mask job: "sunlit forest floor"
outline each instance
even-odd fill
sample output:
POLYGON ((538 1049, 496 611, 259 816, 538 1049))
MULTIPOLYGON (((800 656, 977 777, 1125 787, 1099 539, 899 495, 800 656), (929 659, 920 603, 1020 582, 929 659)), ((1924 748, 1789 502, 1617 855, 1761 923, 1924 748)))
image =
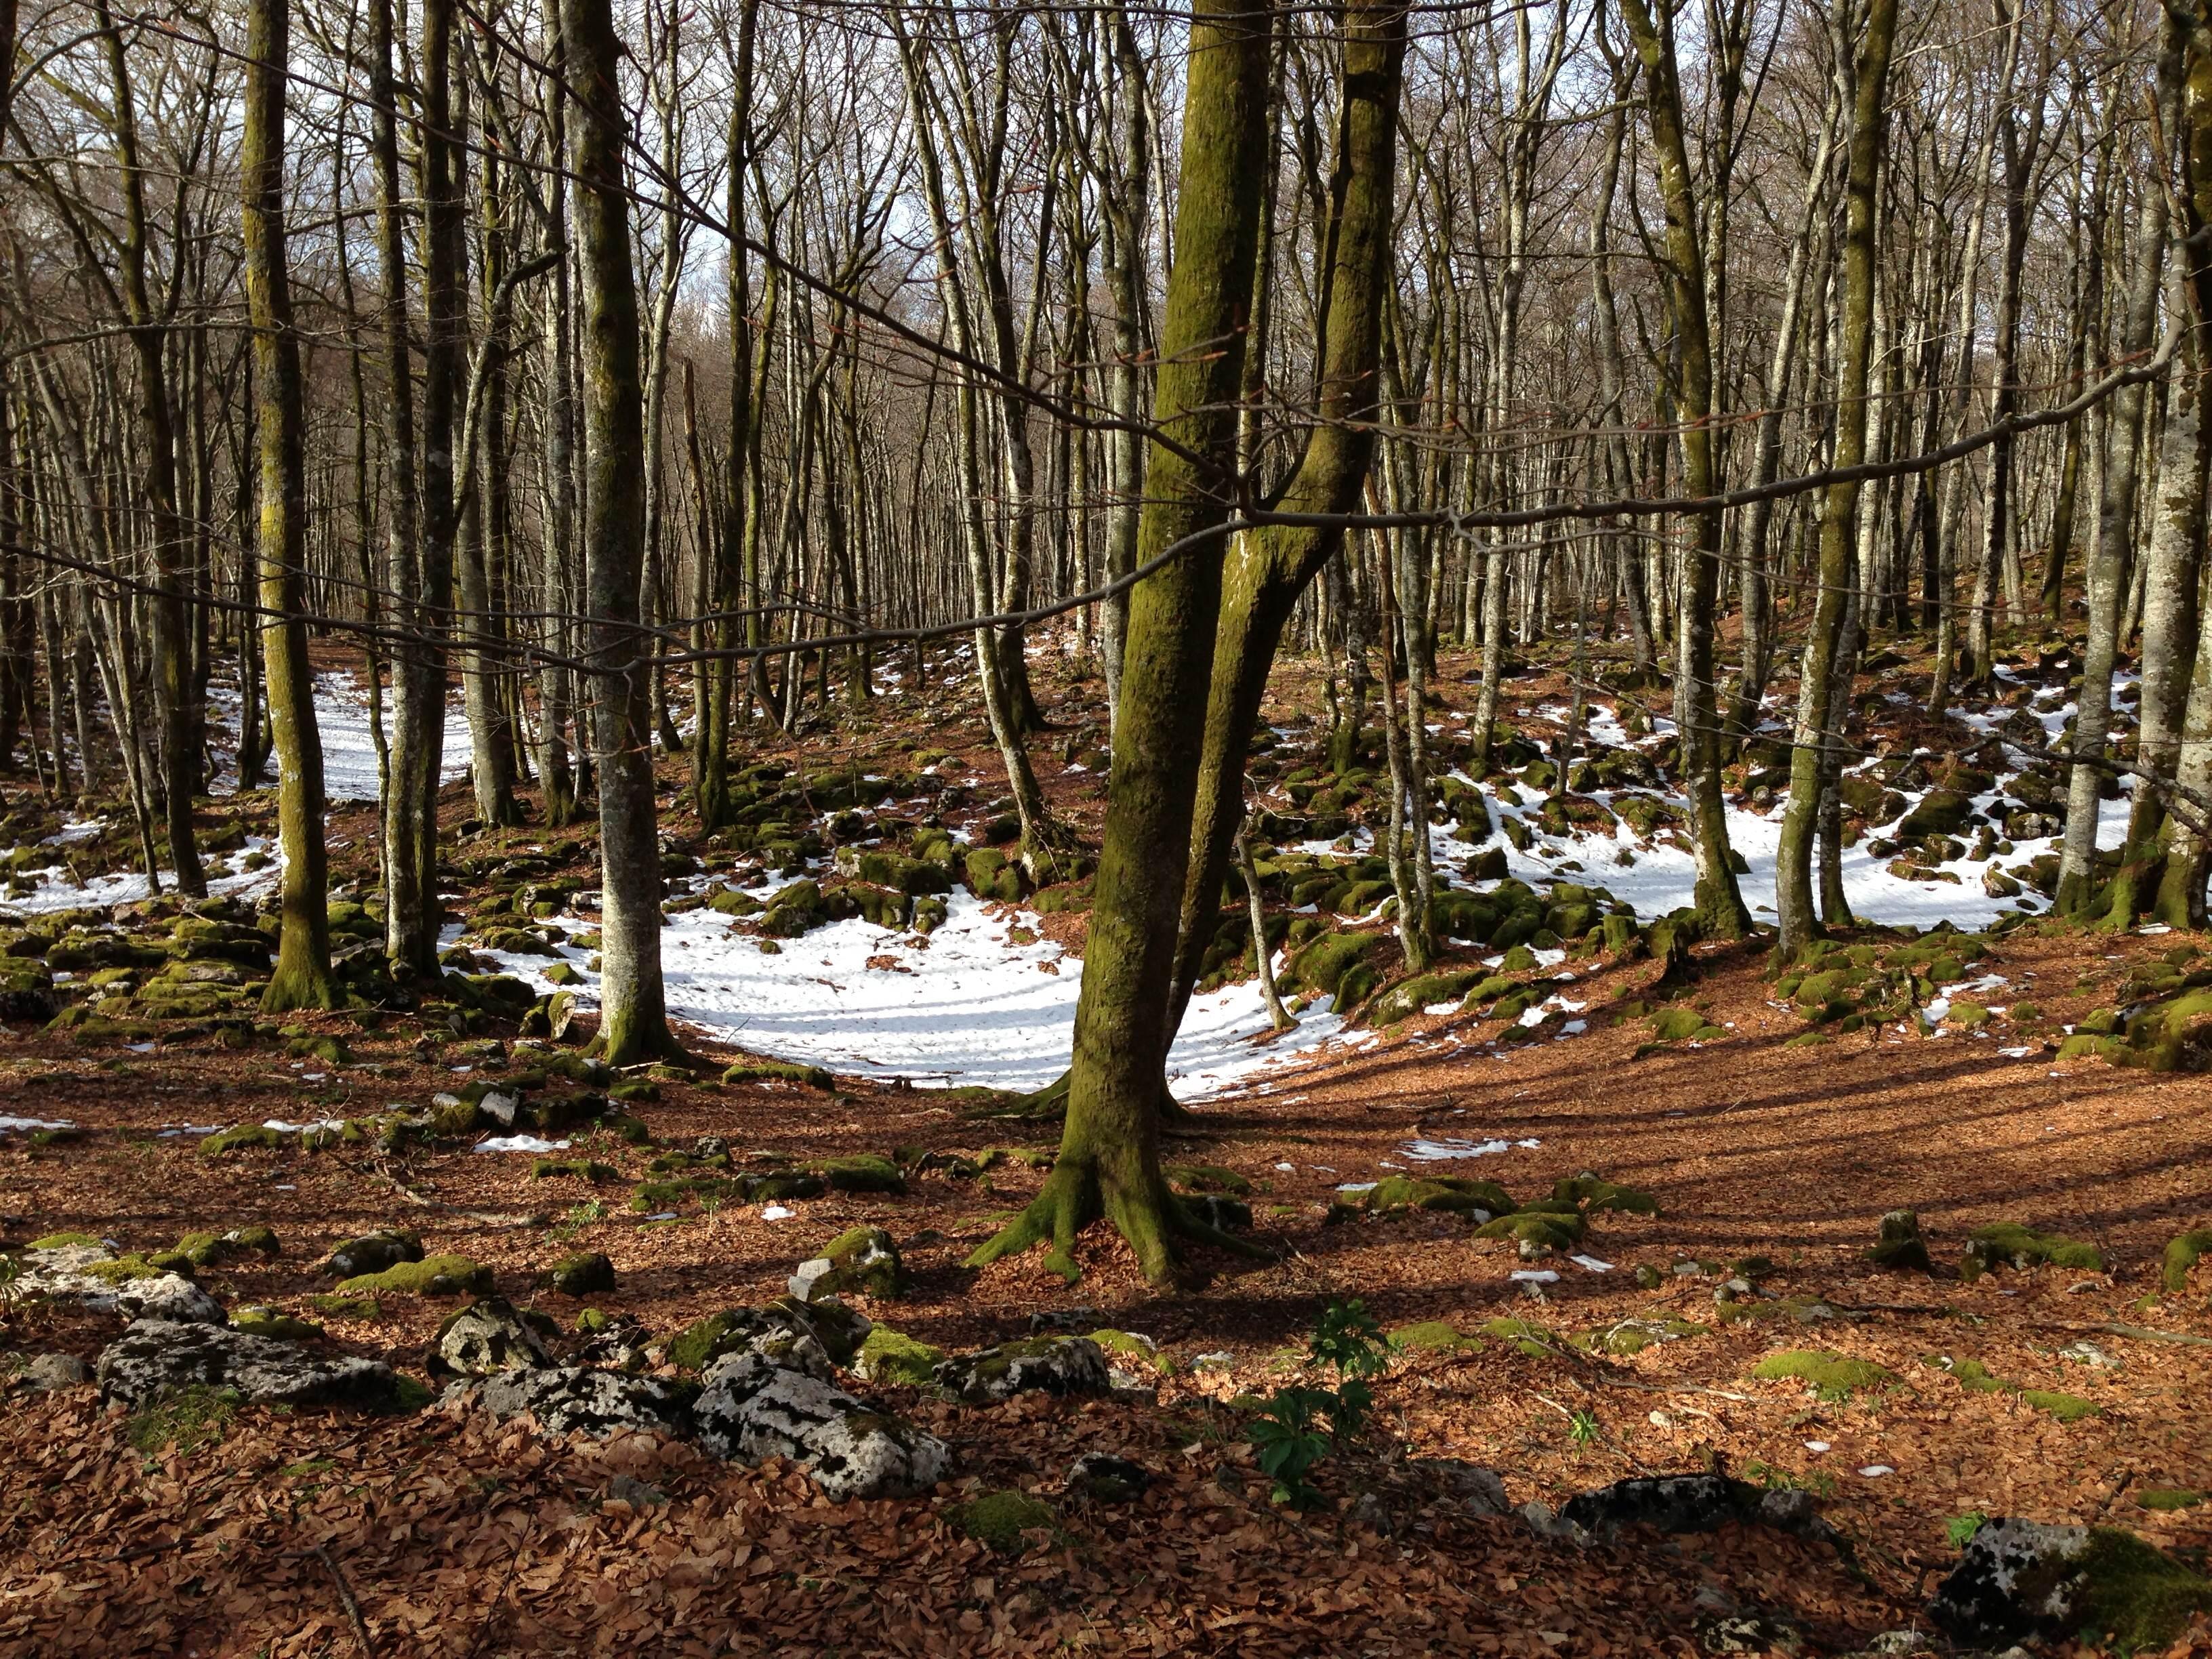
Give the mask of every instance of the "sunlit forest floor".
MULTIPOLYGON (((590 830, 482 831, 465 782, 447 787, 453 1003, 254 1023, 250 949, 204 977, 176 902, 123 892, 95 919, 80 883, 132 866, 126 814, 13 799, 15 944, 52 982, 15 981, 0 1067, 0 1245, 82 1234, 122 1259, 258 1224, 276 1245, 185 1269, 226 1310, 273 1309, 312 1352, 377 1358, 417 1382, 459 1297, 337 1286, 322 1264, 345 1241, 403 1228, 551 1322, 555 1358, 633 1329, 632 1364, 677 1379, 665 1342, 719 1311, 778 1297, 797 1265, 858 1226, 896 1241, 901 1286, 845 1298, 878 1326, 953 1355, 1037 1334, 1106 1332, 1115 1389, 979 1405, 882 1376, 854 1389, 950 1446, 951 1475, 921 1498, 832 1503, 795 1467, 726 1462, 674 1434, 558 1438, 460 1403, 378 1414, 242 1404, 206 1391, 170 1409, 103 1406, 96 1382, 31 1386, 39 1356, 97 1361, 124 1322, 70 1297, 13 1296, 0 1325, 0 1652, 46 1655, 1101 1652, 1279 1654, 1824 1652, 1952 1650, 1923 1606, 1984 1516, 2122 1527, 2200 1566, 2212 1539, 2211 1272, 2168 1246, 2212 1223, 2212 1085, 2199 1018, 2130 1041, 2128 1010, 2183 1008, 2205 961, 2185 934, 2083 930, 2037 919, 2038 797, 2018 745, 2063 723, 2064 652, 2020 645, 2004 696, 1941 726, 1920 711, 1927 665, 1899 652, 1861 698, 1869 765, 1847 869, 1861 921, 1814 971, 1777 977, 1762 940, 1652 949, 1653 923, 1685 900, 1665 697, 1609 669, 1571 793, 1547 805, 1548 746, 1572 689, 1554 663, 1506 685, 1516 772, 1443 787, 1434 842, 1447 889, 1493 898, 1408 994, 1370 865, 1387 799, 1376 738, 1354 772, 1328 771, 1316 664, 1285 666, 1254 773, 1282 978, 1302 1024, 1273 1042, 1231 921, 1212 968, 1206 1026, 1175 1062, 1196 1115, 1166 1154, 1182 1188, 1243 1205, 1260 1257, 1200 1251, 1191 1289, 1151 1291, 1110 1235, 1087 1236, 1073 1289, 1030 1258, 961 1265, 1041 1183, 1058 1130, 1006 1091, 1050 1080, 1079 980, 1085 884, 1027 894, 992 861, 997 763, 952 660, 803 737, 757 739, 759 809, 740 834, 699 836, 667 757, 672 1000, 700 1066, 599 1078, 578 1060, 596 985, 590 830), (1306 1346, 1326 1309, 1357 1298, 1395 1339, 1365 1431, 1316 1465, 1308 1507, 1274 1503, 1247 1433, 1264 1396, 1322 1374, 1306 1346), (1692 1471, 1806 1494, 1835 1534, 1731 1520, 1712 1531, 1575 1538, 1548 1517, 1576 1495, 1630 1477, 1692 1471), (1497 1184, 1522 1209, 1556 1196, 1570 1236, 1489 1237, 1442 1177, 1497 1184), (1153 1480, 1133 1502, 1068 1487, 1082 1453, 1133 1458, 1153 1480), (1884 1267, 1868 1254, 1894 1210, 1915 1212, 1929 1265, 1884 1267), (1456 1497, 1446 1459, 1496 1470, 1513 1513, 1456 1497), (548 1275, 578 1252, 606 1256, 613 1286, 568 1295, 548 1275), (1031 1493, 1013 1532, 978 1538, 975 1498, 1031 1493), (1498 944, 1511 882, 1544 899, 1544 926, 1498 944), (1322 987, 1317 962, 1364 931, 1365 981, 1322 987), (1583 904, 1634 922, 1581 937, 1552 926, 1583 904), (841 844, 905 862, 839 866, 841 844), (485 1089, 521 1103, 492 1123, 485 1089)), ((1034 662, 1049 730, 1035 745, 1055 808, 1093 832, 1105 798, 1099 684, 1057 641, 1034 662)), ((375 813, 356 801, 330 819, 341 942, 370 973, 375 813)), ((1730 773, 1753 913, 1771 902, 1775 755, 1755 747, 1730 773)), ((251 919, 270 805, 257 793, 216 800, 202 820, 234 884, 224 917, 251 919)), ((1439 775, 1463 763, 1476 663, 1448 656, 1430 716, 1439 775)))

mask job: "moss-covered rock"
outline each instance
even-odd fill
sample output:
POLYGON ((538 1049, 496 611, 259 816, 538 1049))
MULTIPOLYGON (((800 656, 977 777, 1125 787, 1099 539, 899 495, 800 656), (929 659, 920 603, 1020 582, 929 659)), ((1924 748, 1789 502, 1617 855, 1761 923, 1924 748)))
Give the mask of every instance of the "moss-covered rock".
POLYGON ((1242 1197, 1249 1196, 1253 1189, 1250 1181, 1237 1172, 1219 1166, 1195 1164, 1172 1164, 1163 1167, 1163 1176, 1178 1191, 1191 1194, 1226 1194, 1242 1197))
POLYGON ((1495 1182, 1459 1177, 1416 1177, 1394 1174, 1355 1196, 1357 1206, 1374 1214, 1387 1214, 1412 1208, 1496 1218, 1510 1214, 1516 1206, 1504 1190, 1495 1182))
POLYGON ((1368 1023, 1377 1027, 1389 1025, 1420 1013, 1431 1006, 1458 1004, 1471 987, 1488 976, 1483 969, 1477 969, 1428 973, 1400 981, 1376 997, 1368 1011, 1368 1023))
POLYGON ((2173 1512, 2189 1510, 2204 1504, 2212 1495, 2198 1489, 2174 1487, 2143 1487, 2135 1492, 2134 1501, 2138 1508, 2155 1512, 2173 1512))
POLYGON ((275 1258, 281 1251, 275 1231, 263 1224, 249 1224, 220 1232, 198 1232, 184 1235, 169 1253, 155 1260, 166 1261, 167 1255, 178 1256, 192 1267, 220 1267, 251 1255, 275 1258))
POLYGON ((407 1230, 384 1230, 346 1242, 333 1250, 321 1271, 343 1279, 377 1273, 402 1263, 422 1261, 424 1252, 420 1235, 407 1230))
POLYGON ((725 1084, 805 1084, 806 1088, 832 1088, 837 1080, 819 1066, 808 1066, 795 1060, 741 1060, 720 1074, 725 1084))
POLYGON ((831 1189, 838 1192, 902 1194, 907 1191, 906 1180, 896 1164, 888 1158, 877 1154, 861 1154, 829 1158, 813 1166, 812 1172, 824 1180, 831 1189))
POLYGON ((1838 1403, 1857 1393, 1883 1388, 1897 1381, 1893 1373, 1873 1362, 1825 1351, 1787 1350, 1769 1354, 1753 1367, 1751 1375, 1760 1379, 1792 1379, 1806 1383, 1823 1400, 1838 1403))
POLYGON ((324 1334, 323 1327, 313 1322, 303 1320, 265 1306, 248 1305, 233 1309, 229 1314, 232 1328, 248 1334, 298 1342, 319 1340, 324 1334))
POLYGON ((934 1367, 946 1358, 943 1350, 884 1326, 872 1326, 854 1356, 851 1370, 860 1380, 880 1385, 921 1387, 929 1384, 934 1367))
POLYGON ((2066 1392, 2024 1389, 2021 1384, 1995 1376, 1981 1360, 1937 1357, 1929 1362, 1949 1373, 1966 1392, 2010 1395, 2063 1422, 2071 1423, 2101 1413, 2101 1408, 2093 1401, 2066 1392))
POLYGON ((1619 1212, 1655 1217, 1661 1213, 1657 1200, 1647 1191, 1608 1182, 1587 1170, 1575 1177, 1560 1179, 1554 1186, 1552 1198, 1579 1205, 1589 1213, 1619 1212))
POLYGON ((619 1179, 619 1172, 611 1166, 601 1162, 582 1158, 539 1158, 533 1160, 531 1177, 537 1180, 566 1178, 580 1179, 595 1184, 619 1179))
POLYGON ((2163 1261, 2163 1284, 2169 1292, 2179 1293, 2185 1290, 2191 1270, 2208 1254, 2212 1254, 2212 1229, 2199 1229, 2184 1232, 2169 1242, 2165 1249, 2163 1261))
POLYGON ((1495 1218, 1478 1229, 1476 1236, 1480 1238, 1510 1240, 1517 1244, 1523 1257, 1570 1250, 1583 1238, 1587 1226, 1580 1214, 1531 1208, 1495 1218))
POLYGON ((902 1262, 891 1235, 881 1227, 857 1225, 830 1241, 817 1256, 802 1263, 789 1282, 792 1295, 810 1303, 823 1296, 861 1293, 884 1297, 896 1297, 903 1288, 902 1262))
POLYGON ((2055 1234, 2040 1233, 2019 1224, 2002 1223, 1978 1229, 1970 1236, 1963 1268, 1968 1280, 2000 1266, 2024 1272, 2045 1263, 2081 1271, 2102 1272, 2105 1265, 2101 1254, 2094 1246, 2073 1241, 2055 1234))
POLYGON ((1700 1012, 1688 1006, 1669 1006, 1656 1010, 1647 1018, 1656 1042, 1662 1043, 1686 1041, 1713 1041, 1726 1036, 1725 1029, 1711 1024, 1700 1012))
POLYGON ((1906 1208, 1888 1212, 1881 1218, 1878 1242, 1867 1252, 1869 1260, 1885 1271, 1931 1273, 1932 1262, 1922 1236, 1917 1213, 1906 1208))
POLYGON ((248 1150, 270 1150, 285 1146, 292 1139, 283 1133, 262 1124, 248 1124, 239 1126, 206 1136, 199 1143, 199 1152, 204 1156, 220 1156, 248 1150))
POLYGON ((549 1271, 549 1284, 555 1291, 577 1297, 611 1291, 616 1285, 615 1271, 610 1257, 599 1252, 578 1252, 561 1259, 549 1271))
POLYGON ((363 1273, 344 1280, 337 1287, 339 1294, 356 1296, 402 1295, 428 1297, 490 1294, 494 1285, 491 1270, 459 1255, 436 1255, 397 1264, 377 1273, 363 1273))
POLYGON ((1478 1351, 1483 1346, 1481 1337, 1463 1333, 1447 1321, 1435 1320, 1413 1322, 1388 1333, 1393 1346, 1402 1351, 1419 1353, 1454 1352, 1478 1351))
POLYGON ((1057 1533, 1058 1519, 1052 1507, 1036 1498, 1017 1491, 1002 1490, 986 1492, 947 1510, 947 1517, 960 1532, 1003 1554, 1019 1554, 1032 1540, 1024 1534, 1039 1532, 1057 1533))

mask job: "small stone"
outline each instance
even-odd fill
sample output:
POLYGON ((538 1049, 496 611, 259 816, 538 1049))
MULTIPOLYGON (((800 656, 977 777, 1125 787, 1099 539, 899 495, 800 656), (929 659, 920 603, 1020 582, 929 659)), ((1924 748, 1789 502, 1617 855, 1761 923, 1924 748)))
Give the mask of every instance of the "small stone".
POLYGON ((449 1403, 477 1403, 500 1420, 530 1413, 545 1433, 555 1437, 578 1431, 599 1439, 624 1430, 679 1432, 687 1419, 681 1395, 672 1385, 658 1380, 575 1365, 507 1370, 470 1389, 457 1385, 447 1396, 449 1403))
POLYGON ((667 1494, 659 1487, 640 1480, 626 1473, 618 1472, 610 1480, 605 1494, 608 1500, 627 1504, 634 1510, 653 1507, 668 1502, 667 1494))
POLYGON ((1136 1462, 1114 1455, 1093 1452, 1080 1455, 1071 1467, 1066 1480, 1066 1490, 1103 1503, 1127 1503, 1141 1496, 1152 1483, 1152 1474, 1136 1462))
POLYGON ((90 1379, 91 1371, 82 1360, 73 1355, 65 1353, 48 1353, 37 1356, 25 1367, 20 1379, 25 1386, 37 1392, 52 1392, 78 1385, 90 1379))
POLYGON ((477 1102, 477 1111, 502 1127, 510 1128, 514 1125, 521 1103, 519 1095, 505 1090, 495 1089, 485 1092, 477 1102))
POLYGON ((345 1404, 388 1410, 399 1401, 398 1379, 388 1366, 362 1358, 313 1355, 293 1344, 199 1323, 140 1319, 100 1354, 96 1370, 104 1399, 137 1407, 193 1385, 230 1388, 249 1403, 299 1406, 345 1404))

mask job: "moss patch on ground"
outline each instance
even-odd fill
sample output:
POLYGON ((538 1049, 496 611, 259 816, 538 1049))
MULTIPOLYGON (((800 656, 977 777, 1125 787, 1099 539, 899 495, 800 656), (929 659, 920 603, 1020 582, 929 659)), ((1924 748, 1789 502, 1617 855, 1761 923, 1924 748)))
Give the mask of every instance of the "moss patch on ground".
POLYGON ((2142 1540, 2118 1528, 2094 1528, 2083 1564, 2082 1590, 2076 1607, 2084 1639, 2104 1644, 2121 1653, 2163 1650, 2179 1637, 2196 1613, 2212 1611, 2212 1582, 2142 1540))
POLYGON ((1824 1351, 1788 1350, 1769 1354, 1753 1367, 1751 1376, 1765 1380, 1790 1379, 1807 1382, 1824 1401, 1839 1402, 1859 1392, 1879 1389, 1896 1381, 1895 1375, 1876 1363, 1824 1351))
POLYGON ((2189 1273, 2203 1257, 2212 1253, 2212 1229, 2186 1231, 2169 1242, 2163 1254, 2163 1283, 2168 1292, 2179 1293, 2186 1288, 2189 1273))
POLYGON ((1030 1494, 1003 1489, 987 1492, 949 1510, 947 1517, 963 1534, 1004 1554, 1019 1553, 1027 1545, 1026 1532, 1057 1529, 1057 1516, 1049 1505, 1030 1494))
POLYGON ((236 1390, 197 1383, 170 1395, 131 1417, 125 1430, 127 1441, 135 1450, 149 1456, 172 1446, 185 1455, 222 1440, 241 1398, 236 1390))
POLYGON ((1977 1229, 1970 1237, 1963 1269, 1969 1280, 1984 1272, 2003 1265, 2022 1272, 2045 1264, 2083 1271, 2101 1272, 2106 1263, 2097 1248, 2053 1234, 2042 1233, 2019 1224, 2002 1223, 1977 1229))
POLYGON ((1948 1371, 1967 1392, 2013 1394, 2034 1408, 2041 1410, 2063 1422, 2071 1423, 2100 1414, 2102 1409, 2095 1402, 2081 1396, 2060 1391, 2025 1389, 2018 1383, 1994 1376, 1981 1361, 1969 1358, 1953 1361, 1936 1358, 1929 1362, 1948 1371))

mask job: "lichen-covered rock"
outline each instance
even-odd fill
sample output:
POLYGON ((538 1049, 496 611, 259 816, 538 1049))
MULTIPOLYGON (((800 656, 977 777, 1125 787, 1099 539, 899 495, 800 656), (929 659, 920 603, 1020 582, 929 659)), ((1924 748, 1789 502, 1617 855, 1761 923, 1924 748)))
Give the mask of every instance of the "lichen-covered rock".
POLYGON ((971 1404, 1000 1401, 1024 1392, 1041 1391, 1060 1395, 1107 1392, 1111 1384, 1104 1353, 1096 1342, 1080 1336, 1050 1336, 1018 1340, 945 1361, 934 1368, 933 1380, 971 1404))
POLYGON ((574 1352, 574 1359, 580 1364, 628 1372, 643 1371, 650 1365, 651 1331, 633 1314, 607 1315, 597 1310, 586 1310, 577 1323, 582 1337, 574 1352))
POLYGON ((234 1389, 249 1404, 349 1405, 390 1410, 401 1403, 399 1380, 387 1365, 354 1357, 315 1355, 292 1343, 232 1331, 208 1324, 141 1318, 99 1355, 96 1371, 104 1399, 138 1408, 171 1393, 197 1385, 234 1389))
POLYGON ((228 1322, 221 1306, 212 1297, 177 1272, 157 1270, 137 1257, 119 1258, 106 1245, 94 1242, 31 1247, 20 1256, 22 1268, 14 1285, 15 1294, 74 1301, 97 1311, 114 1311, 129 1320, 144 1319, 220 1327, 228 1322))
POLYGON ((855 1226, 831 1242, 819 1256, 803 1261, 787 1282, 790 1294, 799 1302, 811 1304, 827 1297, 860 1292, 886 1297, 896 1296, 902 1287, 902 1261, 892 1237, 880 1227, 855 1226))
POLYGON ((19 1379, 24 1386, 37 1393, 52 1392, 78 1385, 88 1380, 91 1374, 88 1367, 75 1355, 60 1352, 52 1352, 36 1356, 25 1367, 19 1379))
POLYGON ((447 1398, 459 1404, 476 1403, 501 1420, 528 1413, 535 1418, 543 1431, 556 1436, 580 1432, 600 1439, 624 1430, 680 1432, 689 1421, 682 1393, 676 1386, 656 1379, 580 1366, 556 1366, 504 1371, 470 1388, 457 1385, 447 1398))
POLYGON ((949 1468, 950 1450, 942 1441, 883 1413, 817 1377, 777 1365, 756 1353, 724 1355, 708 1369, 693 1412, 700 1445, 718 1456, 754 1463, 781 1455, 805 1468, 826 1496, 836 1501, 913 1496, 936 1485, 949 1468))
POLYGON ((1985 1521, 1967 1543, 1960 1565, 1942 1583, 1929 1607, 1930 1619, 1963 1643, 1993 1645, 2038 1634, 2074 1633, 2087 1644, 2122 1652, 2162 1651, 2176 1640, 2197 1614, 2212 1611, 2212 1581, 2128 1532, 2112 1528, 2051 1525, 2014 1518, 1985 1521))
POLYGON ((848 1364, 872 1328, 871 1322, 830 1296, 808 1304, 787 1297, 762 1306, 730 1309, 696 1322, 668 1344, 667 1358, 683 1370, 704 1371, 723 1357, 745 1353, 828 1381, 835 1366, 848 1364))
POLYGON ((517 1369, 544 1367, 552 1360, 538 1328, 503 1298, 486 1297, 447 1316, 440 1325, 426 1357, 426 1368, 433 1374, 483 1377, 517 1369))
POLYGON ((424 1252, 420 1236, 410 1231, 380 1231, 343 1243, 332 1251, 322 1271, 341 1279, 383 1272, 401 1263, 422 1261, 424 1252))

